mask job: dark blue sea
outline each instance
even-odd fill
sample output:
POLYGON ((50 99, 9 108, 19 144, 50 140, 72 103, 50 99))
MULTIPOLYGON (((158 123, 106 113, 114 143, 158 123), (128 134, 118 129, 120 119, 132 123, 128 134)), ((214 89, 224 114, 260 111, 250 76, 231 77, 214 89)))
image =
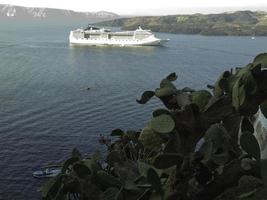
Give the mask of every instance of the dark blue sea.
POLYGON ((253 40, 249 37, 211 37, 195 35, 181 35, 158 33, 157 35, 162 38, 169 38, 170 42, 164 47, 138 47, 134 48, 116 47, 71 47, 68 43, 68 35, 70 30, 81 26, 83 24, 29 23, 1 22, 0 27, 0 184, 0 199, 7 200, 22 200, 41 199, 39 188, 43 182, 32 177, 32 172, 38 167, 59 163, 66 159, 74 147, 78 148, 84 155, 104 148, 98 144, 98 138, 100 134, 109 134, 114 128, 129 129, 141 129, 151 117, 151 110, 162 106, 158 100, 154 99, 145 105, 136 104, 136 100, 144 90, 151 90, 157 87, 161 79, 173 71, 179 75, 175 85, 179 87, 189 86, 195 88, 205 88, 207 84, 212 84, 223 70, 243 66, 250 62, 258 53, 267 52, 267 37, 257 37, 253 40))

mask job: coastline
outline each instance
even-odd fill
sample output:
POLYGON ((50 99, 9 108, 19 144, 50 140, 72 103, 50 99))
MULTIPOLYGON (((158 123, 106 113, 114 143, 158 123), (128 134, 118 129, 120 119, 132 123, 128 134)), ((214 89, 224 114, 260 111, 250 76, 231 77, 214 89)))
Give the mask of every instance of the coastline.
POLYGON ((209 14, 176 15, 160 16, 147 16, 126 18, 122 18, 96 23, 96 25, 105 26, 122 27, 123 30, 131 30, 135 29, 140 25, 145 29, 149 29, 155 32, 163 32, 167 33, 200 35, 215 36, 267 36, 267 22, 266 18, 267 14, 266 12, 259 11, 255 12, 249 11, 238 11, 231 13, 209 14))

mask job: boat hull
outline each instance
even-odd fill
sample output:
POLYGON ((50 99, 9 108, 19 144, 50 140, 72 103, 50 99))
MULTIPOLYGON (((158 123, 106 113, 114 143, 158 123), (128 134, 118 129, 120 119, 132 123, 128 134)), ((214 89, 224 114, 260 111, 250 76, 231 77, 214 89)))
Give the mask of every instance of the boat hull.
POLYGON ((74 40, 70 41, 70 44, 73 45, 78 45, 95 46, 122 46, 120 47, 129 46, 160 46, 164 45, 167 41, 168 40, 160 40, 145 42, 127 42, 123 43, 114 41, 103 41, 105 42, 99 41, 100 42, 94 41, 86 41, 83 39, 77 39, 79 40, 74 40))
POLYGON ((48 178, 57 176, 61 171, 61 167, 46 167, 44 168, 43 168, 33 172, 33 177, 38 178, 48 178))

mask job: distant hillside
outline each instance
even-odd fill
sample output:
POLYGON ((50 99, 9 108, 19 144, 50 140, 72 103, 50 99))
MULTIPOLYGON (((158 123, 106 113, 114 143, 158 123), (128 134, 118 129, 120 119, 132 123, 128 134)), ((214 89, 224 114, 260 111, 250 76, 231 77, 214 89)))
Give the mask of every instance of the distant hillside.
POLYGON ((206 15, 202 14, 184 15, 158 16, 138 17, 118 19, 100 23, 97 25, 108 26, 120 26, 126 30, 136 29, 140 25, 146 29, 150 29, 156 32, 165 32, 181 34, 190 34, 213 35, 246 35, 267 36, 267 13, 265 12, 239 11, 231 13, 211 14, 206 15))
POLYGON ((55 9, 47 8, 43 8, 23 7, 19 6, 7 5, 0 4, 0 20, 3 19, 12 19, 21 20, 25 19, 29 20, 29 19, 56 20, 91 20, 98 21, 109 20, 117 18, 120 16, 114 13, 104 11, 94 12, 77 12, 70 10, 55 9))

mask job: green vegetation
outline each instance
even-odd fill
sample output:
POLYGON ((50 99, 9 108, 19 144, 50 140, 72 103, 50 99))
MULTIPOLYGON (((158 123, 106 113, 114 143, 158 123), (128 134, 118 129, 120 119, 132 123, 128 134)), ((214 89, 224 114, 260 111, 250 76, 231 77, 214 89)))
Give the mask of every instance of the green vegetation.
POLYGON ((106 26, 119 26, 126 30, 132 30, 136 29, 140 25, 146 29, 150 29, 156 32, 163 32, 183 34, 190 34, 213 35, 236 35, 241 36, 246 35, 267 36, 267 12, 238 11, 233 13, 212 14, 206 15, 202 14, 186 15, 156 16, 146 17, 140 17, 117 19, 105 22, 99 23, 99 25, 106 26))
POLYGON ((214 86, 208 85, 209 90, 195 90, 187 87, 179 89, 172 83, 178 78, 174 72, 162 80, 159 87, 154 91, 145 91, 137 102, 143 105, 156 95, 166 107, 155 110, 149 123, 140 131, 114 129, 110 135, 116 139, 111 141, 108 137, 101 136, 100 142, 107 147, 107 154, 102 158, 97 152, 89 158, 83 158, 77 149, 73 150, 72 157, 65 161, 61 174, 47 182, 42 189, 44 200, 63 200, 76 199, 87 200, 91 199, 96 200, 173 200, 211 200, 222 194, 226 190, 239 184, 247 186, 246 190, 237 192, 234 199, 241 199, 253 195, 261 184, 247 185, 261 178, 260 165, 260 149, 257 141, 253 134, 254 128, 251 119, 260 110, 267 118, 267 53, 256 56, 253 62, 242 68, 223 72, 216 82, 214 86), (251 177, 251 181, 247 181, 247 177, 251 177))

